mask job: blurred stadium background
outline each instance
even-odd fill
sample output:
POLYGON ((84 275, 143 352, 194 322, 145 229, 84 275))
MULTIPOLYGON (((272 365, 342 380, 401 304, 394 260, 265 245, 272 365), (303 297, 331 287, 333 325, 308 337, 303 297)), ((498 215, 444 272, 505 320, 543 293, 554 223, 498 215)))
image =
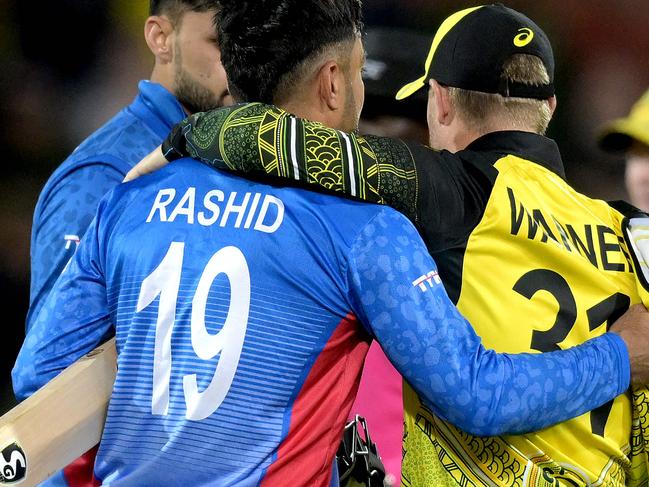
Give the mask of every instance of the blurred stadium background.
MULTIPOLYGON (((0 325, 0 413, 13 404, 9 373, 24 335, 24 322, 29 296, 29 245, 32 214, 40 189, 49 175, 75 146, 135 96, 137 80, 149 77, 152 59, 143 39, 142 31, 148 8, 147 0, 0 0, 0 146, 3 154, 0 164, 0 287, 3 309, 0 325)), ((623 115, 649 84, 649 2, 645 0, 546 0, 540 2, 509 0, 506 5, 524 12, 542 26, 552 40, 557 60, 556 81, 559 106, 548 135, 557 140, 562 150, 569 180, 580 190, 591 196, 607 199, 625 198, 622 159, 605 155, 596 148, 596 131, 606 120, 623 115)), ((440 0, 364 0, 366 26, 385 26, 411 29, 431 36, 443 18, 456 9, 482 4, 474 1, 440 0)), ((390 45, 391 51, 414 49, 406 43, 390 45)), ((425 49, 419 58, 423 64, 425 49)))

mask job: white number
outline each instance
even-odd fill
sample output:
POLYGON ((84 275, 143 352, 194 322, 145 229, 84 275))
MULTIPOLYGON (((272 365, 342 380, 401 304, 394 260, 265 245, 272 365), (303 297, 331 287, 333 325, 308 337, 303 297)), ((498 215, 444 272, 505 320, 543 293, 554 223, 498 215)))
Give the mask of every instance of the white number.
POLYGON ((250 278, 246 259, 238 248, 230 246, 219 250, 209 261, 202 275, 192 303, 191 330, 192 345, 197 355, 204 360, 210 360, 220 352, 221 354, 216 370, 211 382, 204 392, 199 392, 195 374, 183 376, 184 393, 187 405, 187 418, 197 420, 204 419, 213 413, 222 403, 232 383, 240 358, 247 326, 250 303, 250 278), (228 278, 231 288, 229 308, 225 322, 221 330, 213 336, 208 333, 205 324, 205 312, 208 295, 212 283, 220 273, 224 273, 228 278))
MULTIPOLYGON (((187 408, 186 417, 191 420, 202 420, 211 415, 221 404, 229 391, 240 360, 248 321, 250 301, 250 277, 246 259, 238 247, 228 246, 214 254, 204 269, 192 302, 191 329, 191 339, 194 350, 198 357, 204 360, 210 360, 220 353, 218 364, 210 383, 202 393, 198 389, 196 373, 183 376, 183 388, 187 408), (222 329, 213 336, 207 331, 205 320, 206 307, 209 291, 216 277, 222 273, 227 276, 231 289, 228 313, 222 329)), ((171 337, 175 316, 184 252, 184 243, 173 242, 159 266, 143 281, 137 306, 137 313, 146 308, 160 295, 160 301, 156 329, 153 378, 152 414, 165 416, 168 412, 171 369, 171 337)))
POLYGON ((156 328, 154 358, 152 403, 152 415, 166 415, 168 411, 169 397, 169 385, 171 373, 171 339, 172 329, 175 319, 177 297, 180 285, 180 280, 184 251, 184 243, 173 242, 159 266, 143 281, 136 310, 140 312, 147 307, 160 295, 160 300, 156 328))

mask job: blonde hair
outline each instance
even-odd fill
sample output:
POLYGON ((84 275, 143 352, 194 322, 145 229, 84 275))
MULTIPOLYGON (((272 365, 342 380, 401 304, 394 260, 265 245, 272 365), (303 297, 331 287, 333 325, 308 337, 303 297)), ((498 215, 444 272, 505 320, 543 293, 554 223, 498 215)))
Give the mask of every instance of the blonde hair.
MULTIPOLYGON (((504 97, 499 94, 486 93, 449 87, 449 92, 452 102, 457 110, 459 115, 470 128, 482 133, 488 132, 491 121, 506 119, 515 127, 522 129, 531 130, 539 134, 545 134, 552 115, 550 107, 546 100, 526 98, 504 97)), ((540 85, 549 83, 549 75, 541 59, 535 56, 524 54, 515 54, 505 62, 501 76, 505 80, 533 85, 540 85)))

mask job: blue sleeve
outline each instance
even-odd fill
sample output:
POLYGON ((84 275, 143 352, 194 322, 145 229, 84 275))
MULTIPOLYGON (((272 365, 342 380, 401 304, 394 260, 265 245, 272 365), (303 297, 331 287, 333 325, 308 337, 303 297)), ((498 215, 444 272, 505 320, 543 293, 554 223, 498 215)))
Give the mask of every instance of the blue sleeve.
POLYGON ((122 181, 124 175, 112 166, 99 163, 93 163, 81 167, 63 176, 52 185, 47 187, 36 209, 32 230, 31 253, 31 279, 30 306, 26 321, 27 332, 31 328, 48 294, 61 273, 70 260, 95 215, 99 202, 104 195, 122 181))
POLYGON ((380 344, 396 368, 416 391, 425 404, 439 416, 471 434, 485 436, 522 433, 541 429, 577 416, 597 407, 625 391, 630 382, 630 366, 626 346, 618 334, 608 333, 569 350, 540 354, 500 354, 484 348, 479 337, 449 299, 437 274, 436 265, 412 224, 396 212, 385 209, 362 229, 350 252, 348 275, 352 304, 358 317, 380 344))
POLYGON ((14 391, 18 400, 23 400, 45 384, 82 356, 97 346, 114 333, 107 304, 106 287, 103 269, 103 260, 98 229, 102 206, 96 220, 92 222, 84 238, 69 265, 59 277, 28 332, 12 372, 14 391))

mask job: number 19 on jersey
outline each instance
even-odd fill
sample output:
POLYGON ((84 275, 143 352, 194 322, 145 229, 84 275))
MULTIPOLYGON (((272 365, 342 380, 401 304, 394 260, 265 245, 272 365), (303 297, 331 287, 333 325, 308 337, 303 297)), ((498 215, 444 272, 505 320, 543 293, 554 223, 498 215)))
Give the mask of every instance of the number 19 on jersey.
MULTIPOLYGON (((241 250, 232 245, 221 249, 212 256, 203 271, 192 300, 191 323, 191 341, 194 352, 202 360, 211 360, 220 353, 218 363, 210 383, 204 391, 198 391, 197 374, 188 374, 183 377, 183 388, 186 405, 186 417, 190 420, 203 420, 219 408, 230 389, 240 360, 247 328, 250 305, 250 275, 246 259, 241 250), (213 335, 208 332, 205 320, 206 307, 209 291, 216 277, 223 272, 230 282, 230 301, 227 316, 221 330, 213 335)), ((167 415, 169 406, 169 388, 172 364, 171 338, 176 316, 177 299, 180 286, 185 244, 181 242, 172 242, 166 255, 156 269, 142 282, 136 309, 138 313, 146 309, 159 295, 160 299, 156 327, 153 372, 153 388, 151 410, 153 415, 167 415)))

